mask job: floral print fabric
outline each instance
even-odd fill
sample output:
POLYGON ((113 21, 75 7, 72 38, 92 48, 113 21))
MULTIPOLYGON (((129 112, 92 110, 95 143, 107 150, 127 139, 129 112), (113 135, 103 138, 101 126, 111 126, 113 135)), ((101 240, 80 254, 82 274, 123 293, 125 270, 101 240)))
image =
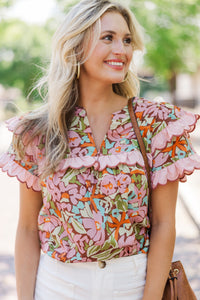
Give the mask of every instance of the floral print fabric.
MULTIPOLYGON (((3 170, 8 172, 9 176, 17 176, 20 181, 25 182, 36 191, 41 190, 43 195, 43 204, 38 217, 38 227, 42 250, 52 257, 64 262, 71 262, 105 260, 113 258, 147 252, 149 244, 148 230, 150 225, 147 214, 148 210, 148 187, 143 158, 139 150, 138 144, 130 118, 127 105, 121 110, 113 113, 111 125, 103 140, 99 151, 97 151, 85 109, 77 106, 69 132, 69 150, 54 174, 52 174, 42 181, 39 180, 40 169, 45 157, 45 148, 44 137, 36 137, 31 145, 25 148, 27 153, 23 162, 19 160, 15 151, 14 142, 8 151, 0 159, 0 164, 3 170)), ((188 133, 194 129, 196 121, 200 116, 189 113, 177 107, 167 103, 157 103, 140 98, 136 98, 133 103, 140 131, 144 141, 151 171, 152 188, 154 188, 159 184, 165 184, 168 180, 172 181, 178 178, 184 182, 186 175, 192 173, 196 167, 200 169, 200 157, 195 152, 190 142, 188 133)), ((13 130, 18 120, 15 118, 9 121, 9 129, 13 130)), ((23 143, 27 145, 24 138, 23 143)))

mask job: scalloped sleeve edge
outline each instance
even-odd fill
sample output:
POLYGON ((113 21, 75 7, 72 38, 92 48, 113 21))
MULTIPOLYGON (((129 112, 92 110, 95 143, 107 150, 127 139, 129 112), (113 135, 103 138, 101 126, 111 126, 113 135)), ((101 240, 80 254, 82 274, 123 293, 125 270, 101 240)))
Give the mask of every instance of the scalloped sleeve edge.
POLYGON ((186 158, 183 158, 168 166, 162 169, 156 171, 152 173, 152 178, 151 176, 152 183, 152 187, 153 189, 157 187, 159 185, 157 184, 164 185, 169 181, 175 181, 178 179, 182 182, 186 182, 187 180, 187 175, 191 175, 194 171, 196 169, 200 169, 200 156, 196 153, 186 158))
POLYGON ((179 119, 174 122, 169 122, 167 126, 156 135, 152 138, 151 149, 152 154, 154 153, 156 149, 163 149, 166 147, 167 143, 171 141, 173 137, 174 136, 178 137, 184 135, 186 135, 190 133, 195 130, 197 121, 200 119, 200 115, 198 114, 194 114, 186 111, 182 111, 181 114, 180 119, 179 119))
POLYGON ((40 178, 32 174, 21 166, 15 161, 11 158, 9 154, 5 153, 4 154, 0 156, 0 168, 1 168, 3 172, 7 172, 8 176, 12 177, 16 177, 21 183, 26 183, 27 187, 27 188, 31 188, 35 191, 41 191, 40 180, 40 178))

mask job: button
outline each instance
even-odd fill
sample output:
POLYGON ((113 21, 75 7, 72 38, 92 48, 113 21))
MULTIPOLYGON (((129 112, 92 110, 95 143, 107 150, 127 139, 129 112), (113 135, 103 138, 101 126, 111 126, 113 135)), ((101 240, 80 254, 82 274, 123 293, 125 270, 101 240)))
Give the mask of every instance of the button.
POLYGON ((98 261, 98 266, 101 268, 105 268, 106 266, 106 262, 104 261, 98 261))

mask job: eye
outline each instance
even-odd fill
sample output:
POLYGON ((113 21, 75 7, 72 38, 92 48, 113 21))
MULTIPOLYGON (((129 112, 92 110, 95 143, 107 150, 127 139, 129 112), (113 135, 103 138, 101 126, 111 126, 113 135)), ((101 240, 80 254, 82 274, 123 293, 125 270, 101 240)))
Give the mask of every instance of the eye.
POLYGON ((108 41, 112 41, 113 37, 112 35, 107 35, 105 36, 101 39, 108 41))
POLYGON ((130 38, 125 38, 124 41, 125 44, 131 44, 132 43, 132 39, 130 38))

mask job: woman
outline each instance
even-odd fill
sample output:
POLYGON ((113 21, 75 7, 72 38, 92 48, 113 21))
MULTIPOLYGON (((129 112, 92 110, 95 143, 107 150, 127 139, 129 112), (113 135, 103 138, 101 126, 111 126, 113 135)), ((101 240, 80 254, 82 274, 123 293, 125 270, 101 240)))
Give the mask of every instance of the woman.
POLYGON ((175 210, 178 186, 178 179, 183 180, 185 175, 192 173, 195 168, 200 168, 200 158, 193 150, 188 140, 188 133, 192 131, 196 122, 199 117, 167 103, 160 104, 137 97, 139 89, 138 78, 130 69, 134 51, 143 49, 141 29, 135 18, 128 9, 111 1, 83 0, 72 9, 54 36, 51 62, 47 76, 42 82, 48 84, 47 104, 40 109, 27 114, 20 118, 11 119, 8 126, 10 130, 14 130, 13 142, 8 152, 1 157, 1 168, 11 176, 16 176, 20 181, 20 212, 16 240, 15 258, 18 299, 22 300, 63 299, 122 299, 161 300, 173 253, 175 237, 175 210), (148 187, 144 163, 130 119, 127 103, 131 96, 133 106, 145 145, 151 170, 152 190, 152 210, 151 235, 149 248, 148 187), (41 249, 44 254, 40 255, 41 249))

